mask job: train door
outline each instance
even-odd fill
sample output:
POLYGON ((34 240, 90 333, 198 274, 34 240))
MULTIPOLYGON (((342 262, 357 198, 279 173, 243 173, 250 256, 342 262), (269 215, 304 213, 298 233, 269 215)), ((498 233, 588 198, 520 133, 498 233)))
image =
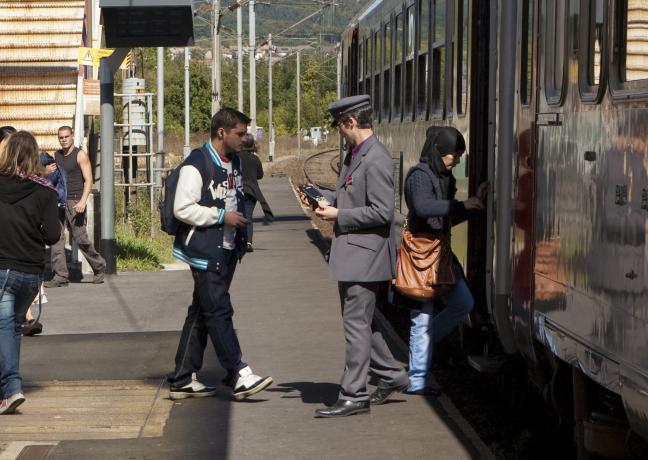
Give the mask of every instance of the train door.
POLYGON ((536 151, 536 116, 538 104, 537 81, 537 67, 533 64, 538 61, 537 45, 534 32, 538 22, 539 0, 518 0, 517 19, 516 91, 514 103, 515 116, 514 125, 514 157, 511 240, 511 304, 514 336, 518 350, 528 356, 533 357, 532 334, 533 304, 532 299, 533 285, 534 235, 534 167, 536 151))
POLYGON ((361 56, 360 57, 359 37, 359 31, 357 27, 350 32, 349 42, 348 71, 348 96, 357 95, 358 93, 359 67, 361 56))

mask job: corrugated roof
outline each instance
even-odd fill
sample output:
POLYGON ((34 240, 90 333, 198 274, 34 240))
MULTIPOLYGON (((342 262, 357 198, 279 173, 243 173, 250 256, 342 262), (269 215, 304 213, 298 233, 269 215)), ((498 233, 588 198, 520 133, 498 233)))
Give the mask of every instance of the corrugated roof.
POLYGON ((85 0, 53 0, 45 1, 1 0, 0 8, 0 124, 27 130, 35 134, 41 149, 50 151, 58 149, 57 128, 62 125, 72 125, 75 112, 78 68, 78 47, 82 45, 82 35, 85 6, 85 0))

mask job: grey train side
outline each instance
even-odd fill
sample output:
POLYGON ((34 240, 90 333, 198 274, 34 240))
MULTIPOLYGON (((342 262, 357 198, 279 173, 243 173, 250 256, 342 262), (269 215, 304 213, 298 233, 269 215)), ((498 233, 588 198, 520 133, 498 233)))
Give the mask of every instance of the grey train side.
POLYGON ((488 216, 453 230, 453 243, 480 306, 472 321, 492 326, 506 352, 524 356, 532 379, 562 413, 566 410, 575 421, 579 448, 602 452, 587 430, 630 428, 629 434, 648 439, 648 279, 646 234, 648 227, 648 41, 642 41, 648 34, 648 2, 595 0, 377 0, 370 3, 345 31, 341 42, 343 95, 370 93, 377 120, 376 132, 396 157, 402 151, 404 172, 417 162, 427 126, 434 124, 455 126, 465 135, 468 147, 463 169, 456 170, 461 199, 487 178, 493 183, 488 216), (615 406, 625 417, 614 420, 615 406))

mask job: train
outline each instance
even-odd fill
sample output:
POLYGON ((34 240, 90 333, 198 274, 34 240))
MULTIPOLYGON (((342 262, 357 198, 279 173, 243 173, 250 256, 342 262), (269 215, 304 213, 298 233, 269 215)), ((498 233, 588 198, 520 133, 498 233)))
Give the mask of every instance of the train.
POLYGON ((579 458, 595 455, 621 459, 631 454, 644 458, 648 427, 648 189, 648 2, 639 0, 371 0, 344 30, 340 42, 342 95, 370 94, 376 134, 400 162, 396 205, 401 215, 407 214, 402 194, 402 174, 417 162, 429 125, 453 125, 465 135, 468 151, 455 171, 460 199, 466 199, 484 179, 492 183, 486 214, 453 229, 453 247, 477 300, 472 325, 489 326, 504 353, 522 357, 531 380, 559 415, 571 421, 579 458))

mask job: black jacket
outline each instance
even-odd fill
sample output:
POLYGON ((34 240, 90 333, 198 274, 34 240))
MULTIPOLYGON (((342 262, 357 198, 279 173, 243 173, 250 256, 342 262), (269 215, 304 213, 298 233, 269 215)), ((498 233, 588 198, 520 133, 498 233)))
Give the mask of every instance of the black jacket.
POLYGON ((264 174, 261 161, 255 153, 246 149, 237 153, 241 163, 242 172, 244 187, 244 194, 259 202, 261 206, 267 221, 273 221, 274 217, 273 213, 259 186, 258 181, 263 178, 264 174))
POLYGON ((18 178, 14 176, 0 175, 0 214, 2 222, 0 226, 0 269, 9 269, 26 273, 42 273, 45 261, 45 245, 52 245, 60 238, 61 226, 58 215, 57 198, 56 191, 31 180, 18 178))

